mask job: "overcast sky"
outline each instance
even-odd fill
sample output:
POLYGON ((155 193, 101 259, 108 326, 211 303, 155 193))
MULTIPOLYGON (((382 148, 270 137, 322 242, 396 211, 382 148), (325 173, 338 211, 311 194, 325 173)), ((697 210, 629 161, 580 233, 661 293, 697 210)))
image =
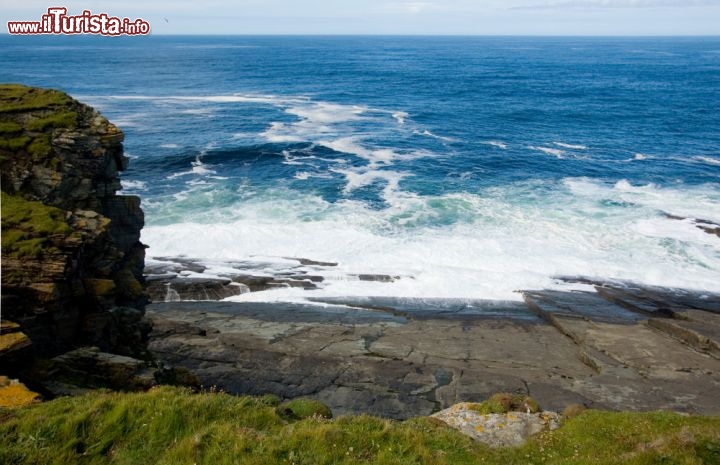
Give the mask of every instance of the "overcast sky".
POLYGON ((150 22, 153 34, 393 34, 506 35, 720 35, 720 0, 438 0, 416 1, 392 0, 312 0, 306 1, 294 0, 127 0, 123 1, 79 0, 0 0, 0 18, 3 22, 21 20, 38 20, 48 7, 60 4, 67 7, 70 14, 79 14, 85 9, 118 17, 141 18, 150 22))

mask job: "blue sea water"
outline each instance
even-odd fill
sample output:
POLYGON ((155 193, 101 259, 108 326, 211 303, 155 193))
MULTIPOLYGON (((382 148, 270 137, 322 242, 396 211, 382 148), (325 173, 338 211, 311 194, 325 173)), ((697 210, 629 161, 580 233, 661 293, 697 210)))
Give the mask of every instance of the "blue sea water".
MULTIPOLYGON (((222 262, 253 259, 260 265, 297 257, 336 262, 319 294, 519 299, 514 290, 562 286, 554 277, 573 275, 720 291, 720 239, 697 228, 697 220, 720 223, 720 38, 348 37, 149 36, 117 38, 0 36, 0 81, 59 88, 99 109, 126 133, 125 149, 132 162, 123 177, 124 193, 141 195, 147 223, 143 236, 150 257, 187 256, 208 259, 222 272, 222 262), (392 284, 347 280, 351 273, 382 273, 402 277, 392 284)), ((293 289, 253 297, 263 299, 304 297, 308 291, 293 289)))

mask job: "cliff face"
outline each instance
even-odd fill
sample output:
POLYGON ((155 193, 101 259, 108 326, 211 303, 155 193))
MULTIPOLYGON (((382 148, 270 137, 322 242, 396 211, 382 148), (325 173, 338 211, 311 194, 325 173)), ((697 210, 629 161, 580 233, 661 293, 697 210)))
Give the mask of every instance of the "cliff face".
POLYGON ((127 158, 123 156, 123 133, 94 110, 61 92, 14 85, 0 85, 0 161, 2 196, 2 320, 15 322, 29 338, 36 353, 45 356, 52 356, 83 345, 95 345, 104 351, 130 355, 144 355, 149 327, 142 317, 147 299, 143 286, 144 247, 139 240, 144 220, 138 197, 116 195, 121 186, 118 173, 127 167, 127 158))

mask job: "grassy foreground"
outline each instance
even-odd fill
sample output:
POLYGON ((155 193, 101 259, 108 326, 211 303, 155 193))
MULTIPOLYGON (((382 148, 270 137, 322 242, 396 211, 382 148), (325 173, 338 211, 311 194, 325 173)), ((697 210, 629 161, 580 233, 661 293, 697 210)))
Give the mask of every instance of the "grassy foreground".
POLYGON ((282 419, 265 399, 233 396, 215 393, 194 394, 180 388, 162 387, 145 393, 125 394, 97 392, 81 397, 60 399, 15 410, 0 410, 0 464, 253 464, 509 464, 720 464, 720 417, 686 417, 669 413, 616 413, 588 411, 566 422, 559 430, 539 436, 521 448, 489 449, 428 418, 397 422, 364 416, 346 417, 331 420, 318 417, 289 422, 282 419))

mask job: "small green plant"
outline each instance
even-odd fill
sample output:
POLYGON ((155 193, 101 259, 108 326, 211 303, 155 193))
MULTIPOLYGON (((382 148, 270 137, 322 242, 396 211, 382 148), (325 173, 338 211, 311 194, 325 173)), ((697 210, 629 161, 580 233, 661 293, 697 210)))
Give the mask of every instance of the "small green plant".
POLYGON ((577 417, 586 411, 588 409, 584 405, 580 404, 571 404, 564 409, 562 413, 563 418, 566 420, 577 417))
POLYGON ((278 415, 287 420, 299 420, 313 417, 320 418, 332 418, 332 412, 326 405, 318 401, 311 399, 300 398, 288 401, 281 404, 276 407, 278 415))
POLYGON ((273 394, 267 394, 259 398, 260 402, 267 406, 276 407, 280 405, 281 401, 279 397, 273 394))
POLYGON ((499 414, 511 412, 521 412, 536 413, 542 411, 535 400, 528 396, 517 394, 503 393, 499 393, 494 395, 489 399, 473 406, 472 409, 482 414, 499 414))

